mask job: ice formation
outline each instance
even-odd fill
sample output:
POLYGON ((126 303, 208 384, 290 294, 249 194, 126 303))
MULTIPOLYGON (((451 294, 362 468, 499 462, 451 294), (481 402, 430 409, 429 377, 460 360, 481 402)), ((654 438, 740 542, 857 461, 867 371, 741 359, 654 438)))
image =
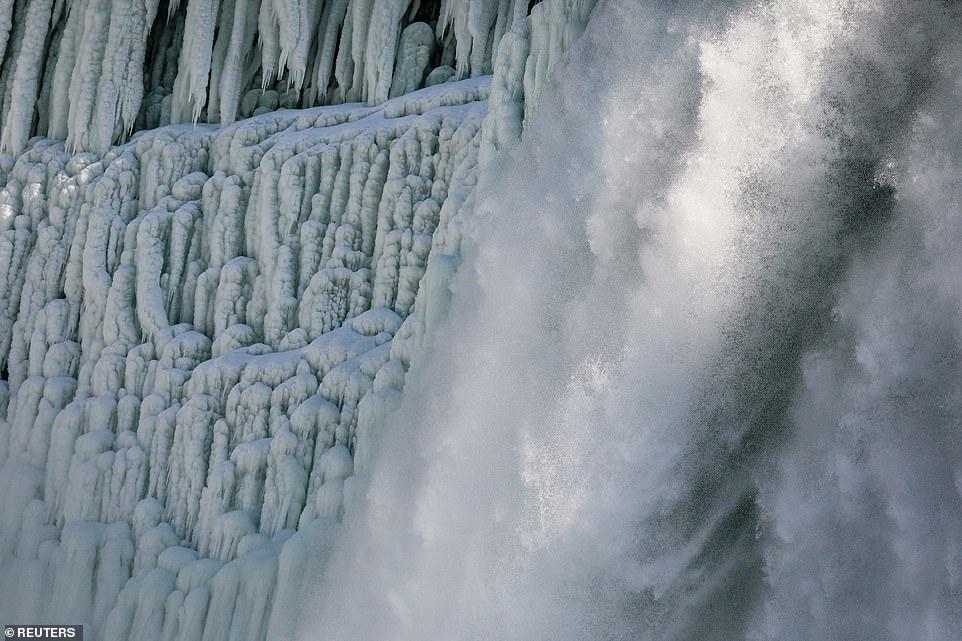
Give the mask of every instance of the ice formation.
POLYGON ((85 623, 88 638, 109 641, 589 641, 826 641, 836 639, 949 641, 962 629, 962 487, 960 303, 962 96, 962 9, 943 1, 774 0, 768 3, 557 0, 260 0, 0 0, 0 622, 85 623))
POLYGON ((542 55, 530 65, 531 82, 543 82, 552 63, 582 28, 594 1, 574 0, 548 3, 528 16, 529 0, 330 0, 325 2, 306 0, 142 0, 2 0, 0 10, 0 150, 20 154, 32 134, 66 140, 68 151, 94 151, 102 155, 136 130, 183 122, 226 123, 277 109, 362 101, 375 105, 418 88, 430 73, 454 68, 458 79, 492 74, 502 36, 531 21, 531 43, 542 55))
POLYGON ((459 261, 462 219, 472 203, 481 157, 517 143, 532 98, 587 19, 591 1, 548 0, 529 9, 527 2, 274 1, 0 0, 0 418, 0 622, 85 622, 89 638, 111 641, 260 641, 291 629, 293 604, 310 573, 319 573, 346 505, 359 490, 355 475, 369 465, 371 443, 400 398, 407 371, 447 305, 449 281, 459 261))

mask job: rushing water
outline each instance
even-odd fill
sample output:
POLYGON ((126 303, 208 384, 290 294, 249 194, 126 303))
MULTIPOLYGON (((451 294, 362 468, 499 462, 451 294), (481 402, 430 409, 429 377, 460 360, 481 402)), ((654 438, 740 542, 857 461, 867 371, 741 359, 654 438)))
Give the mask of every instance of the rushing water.
POLYGON ((447 320, 409 377, 405 401, 380 440, 365 501, 352 511, 304 626, 303 638, 336 641, 852 640, 950 641, 962 631, 962 306, 962 35, 959 12, 952 3, 791 0, 769 3, 676 3, 611 0, 600 5, 514 154, 485 177, 447 320))

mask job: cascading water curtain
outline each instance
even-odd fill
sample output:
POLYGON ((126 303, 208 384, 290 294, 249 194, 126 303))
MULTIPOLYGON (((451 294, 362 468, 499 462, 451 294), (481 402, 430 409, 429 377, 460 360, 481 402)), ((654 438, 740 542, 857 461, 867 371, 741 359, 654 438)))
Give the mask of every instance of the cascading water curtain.
POLYGON ((714 4, 612 1, 602 3, 527 127, 521 146, 483 176, 448 319, 408 378, 405 401, 380 438, 364 500, 352 509, 321 584, 308 600, 321 611, 303 624, 302 638, 334 641, 797 640, 952 640, 962 631, 962 308, 962 156, 962 16, 954 3, 817 0, 714 4))

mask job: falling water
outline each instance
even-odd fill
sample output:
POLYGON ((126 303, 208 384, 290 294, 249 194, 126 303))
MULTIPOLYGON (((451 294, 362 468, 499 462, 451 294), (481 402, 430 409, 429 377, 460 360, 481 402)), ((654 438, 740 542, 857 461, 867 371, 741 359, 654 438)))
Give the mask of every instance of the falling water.
POLYGON ((516 149, 484 178, 447 320, 408 377, 405 402, 381 435, 364 500, 353 507, 322 584, 311 597, 302 638, 334 641, 575 640, 955 640, 962 627, 962 305, 962 119, 962 15, 951 3, 820 0, 710 4, 612 0, 599 6, 516 149))

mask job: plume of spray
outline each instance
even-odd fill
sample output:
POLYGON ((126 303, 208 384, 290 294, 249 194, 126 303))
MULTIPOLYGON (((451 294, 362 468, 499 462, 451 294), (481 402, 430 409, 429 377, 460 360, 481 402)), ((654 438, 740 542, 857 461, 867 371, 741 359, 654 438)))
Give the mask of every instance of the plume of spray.
POLYGON ((962 443, 958 429, 960 209, 957 159, 960 43, 957 10, 939 2, 782 1, 767 5, 610 1, 599 7, 513 155, 484 178, 447 319, 408 376, 404 402, 381 436, 364 500, 350 511, 315 600, 320 614, 305 622, 302 638, 329 641, 675 639, 945 639, 960 628, 962 443))

